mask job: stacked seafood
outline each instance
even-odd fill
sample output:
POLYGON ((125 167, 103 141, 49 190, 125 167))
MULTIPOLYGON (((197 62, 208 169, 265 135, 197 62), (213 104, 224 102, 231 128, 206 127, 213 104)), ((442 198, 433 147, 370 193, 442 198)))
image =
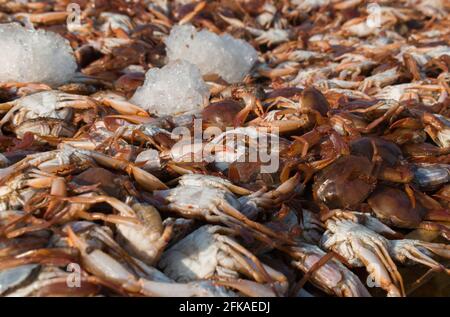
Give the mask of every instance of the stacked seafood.
POLYGON ((18 1, 0 0, 0 266, 0 296, 450 296, 450 105, 450 4, 443 0, 364 1, 360 0, 262 0, 206 1, 90 0, 18 1))

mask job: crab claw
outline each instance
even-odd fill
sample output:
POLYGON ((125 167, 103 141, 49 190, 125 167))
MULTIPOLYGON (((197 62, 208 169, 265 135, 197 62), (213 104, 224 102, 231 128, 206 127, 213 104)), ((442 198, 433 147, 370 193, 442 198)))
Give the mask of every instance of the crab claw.
POLYGON ((132 115, 145 117, 149 117, 149 114, 143 109, 133 104, 126 101, 111 99, 113 98, 102 98, 101 101, 104 104, 114 109, 123 115, 132 115))
POLYGON ((137 182, 145 189, 149 191, 152 191, 158 189, 165 189, 169 188, 166 185, 153 175, 146 171, 140 168, 131 165, 130 168, 131 169, 131 173, 134 177, 137 182))
POLYGON ((389 252, 394 259, 401 263, 406 263, 409 261, 420 263, 437 271, 444 271, 448 274, 450 274, 450 270, 429 256, 435 254, 446 259, 450 259, 450 246, 444 244, 424 242, 419 240, 404 239, 402 240, 394 240, 390 241, 390 245, 389 252))

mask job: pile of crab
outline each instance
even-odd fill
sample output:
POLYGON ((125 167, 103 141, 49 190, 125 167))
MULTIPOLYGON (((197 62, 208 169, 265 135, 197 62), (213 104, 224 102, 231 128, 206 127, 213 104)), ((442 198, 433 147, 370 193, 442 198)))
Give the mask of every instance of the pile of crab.
POLYGON ((0 296, 450 296, 450 85, 450 33, 449 2, 442 0, 363 1, 359 0, 315 0, 153 1, 103 0, 7 1, 0 1, 0 23, 14 22, 59 34, 69 41, 77 66, 76 74, 64 83, 4 81, 0 85, 0 296), (175 27, 186 27, 244 40, 258 53, 249 70, 229 80, 222 70, 199 68, 211 97, 195 111, 157 113, 133 102, 133 93, 144 84, 146 71, 167 65, 167 39, 175 27), (241 159, 261 137, 277 134, 277 142, 268 146, 279 162, 275 170, 261 172, 267 161, 241 159), (219 134, 181 141, 178 129, 193 131, 201 118, 200 129, 214 128, 219 134), (75 27, 67 27, 68 4, 78 4, 80 23, 75 27), (241 141, 238 148, 224 146, 222 141, 230 136, 241 141))

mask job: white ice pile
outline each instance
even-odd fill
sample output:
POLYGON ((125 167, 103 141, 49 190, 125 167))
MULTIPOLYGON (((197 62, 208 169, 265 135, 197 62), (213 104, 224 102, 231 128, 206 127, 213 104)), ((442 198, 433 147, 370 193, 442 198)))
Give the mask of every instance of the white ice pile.
POLYGON ((137 89, 130 101, 153 114, 162 115, 170 115, 198 111, 208 104, 210 93, 208 88, 203 80, 199 70, 196 66, 186 61, 178 60, 169 63, 160 69, 156 68, 150 69, 146 74, 144 85, 137 89))
POLYGON ((207 30, 196 31, 195 27, 191 25, 178 25, 173 27, 168 38, 165 41, 168 59, 170 61, 178 59, 184 59, 198 66, 203 75, 210 74, 215 74, 219 75, 225 80, 230 83, 240 82, 249 71, 257 60, 257 52, 252 46, 243 40, 235 38, 228 34, 224 34, 219 36, 207 30))
POLYGON ((16 23, 11 23, 7 24, 0 24, 0 46, 2 51, 0 55, 0 82, 35 82, 44 83, 53 86, 60 85, 70 80, 73 76, 77 68, 77 66, 73 52, 69 42, 59 35, 49 31, 27 29, 16 23))

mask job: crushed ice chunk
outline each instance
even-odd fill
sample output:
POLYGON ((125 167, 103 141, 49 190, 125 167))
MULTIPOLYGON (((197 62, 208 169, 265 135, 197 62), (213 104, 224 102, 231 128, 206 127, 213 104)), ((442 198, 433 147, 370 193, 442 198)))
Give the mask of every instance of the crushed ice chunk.
POLYGON ((53 86, 57 86, 67 82, 72 78, 77 68, 77 66, 73 52, 69 42, 59 35, 49 31, 27 29, 16 23, 10 23, 8 24, 0 24, 0 45, 2 52, 0 55, 0 82, 6 82, 10 81, 17 82, 35 82, 44 83, 53 86))
POLYGON ((208 104, 210 93, 208 88, 203 80, 199 70, 196 66, 186 61, 178 60, 169 63, 160 69, 156 68, 152 68, 147 72, 144 84, 137 89, 130 101, 135 104, 152 113, 159 115, 171 115, 189 112, 199 111, 208 104))
POLYGON ((168 59, 171 61, 177 59, 184 59, 198 66, 203 75, 211 74, 215 74, 220 76, 229 83, 233 83, 240 82, 249 71, 257 60, 257 52, 252 46, 243 40, 234 38, 228 34, 224 34, 219 36, 209 31, 203 30, 198 33, 193 25, 177 25, 172 28, 169 36, 165 41, 168 59))

